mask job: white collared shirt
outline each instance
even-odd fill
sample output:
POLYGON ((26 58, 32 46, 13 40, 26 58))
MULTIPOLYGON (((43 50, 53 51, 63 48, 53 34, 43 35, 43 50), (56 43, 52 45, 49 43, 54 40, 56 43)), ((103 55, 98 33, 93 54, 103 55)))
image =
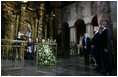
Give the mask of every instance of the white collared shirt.
POLYGON ((107 28, 105 28, 101 31, 103 31, 107 28))
POLYGON ((21 36, 18 36, 19 39, 21 36))
POLYGON ((97 34, 99 32, 97 31, 94 33, 97 34))

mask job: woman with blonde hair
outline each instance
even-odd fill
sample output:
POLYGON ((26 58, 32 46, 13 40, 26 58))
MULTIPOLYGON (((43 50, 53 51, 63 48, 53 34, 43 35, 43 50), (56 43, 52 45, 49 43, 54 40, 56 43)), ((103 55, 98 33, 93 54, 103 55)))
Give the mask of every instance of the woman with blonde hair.
POLYGON ((88 33, 86 33, 85 32, 84 37, 82 41, 83 48, 84 54, 84 60, 86 65, 90 64, 89 63, 89 59, 90 47, 90 38, 88 37, 88 33))

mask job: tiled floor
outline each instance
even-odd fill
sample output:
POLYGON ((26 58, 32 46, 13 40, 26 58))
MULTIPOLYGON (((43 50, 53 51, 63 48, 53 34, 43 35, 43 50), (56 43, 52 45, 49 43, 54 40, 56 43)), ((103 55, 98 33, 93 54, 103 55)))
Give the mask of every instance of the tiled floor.
MULTIPOLYGON (((65 57, 58 58, 55 66, 38 67, 35 65, 35 61, 29 60, 25 60, 24 63, 24 68, 22 69, 18 68, 14 69, 16 68, 12 69, 2 69, 1 74, 3 76, 9 76, 7 75, 14 76, 19 76, 17 75, 24 76, 101 76, 102 74, 98 72, 95 71, 95 66, 94 68, 92 64, 88 65, 90 66, 84 65, 84 63, 83 59, 77 56, 73 56, 75 57, 69 57, 63 58, 65 57)), ((114 75, 116 75, 116 71, 115 70, 114 75)))

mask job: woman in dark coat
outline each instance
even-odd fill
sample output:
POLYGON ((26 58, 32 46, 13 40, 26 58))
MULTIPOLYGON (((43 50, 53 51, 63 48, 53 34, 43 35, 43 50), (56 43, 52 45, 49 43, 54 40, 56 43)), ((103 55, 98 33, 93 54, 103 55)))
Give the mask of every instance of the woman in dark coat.
POLYGON ((85 64, 89 64, 89 60, 90 48, 90 38, 89 38, 87 33, 85 33, 85 35, 82 41, 83 48, 85 61, 85 64))

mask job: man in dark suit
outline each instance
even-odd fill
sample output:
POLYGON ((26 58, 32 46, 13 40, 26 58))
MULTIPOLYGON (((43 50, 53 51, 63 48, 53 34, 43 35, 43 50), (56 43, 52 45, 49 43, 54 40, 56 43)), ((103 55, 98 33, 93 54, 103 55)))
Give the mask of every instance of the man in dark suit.
MULTIPOLYGON (((13 56, 12 61, 14 61, 16 57, 16 48, 18 51, 18 60, 20 61, 21 60, 20 53, 20 49, 21 43, 17 42, 13 44, 18 47, 14 47, 13 56)), ((23 40, 23 37, 22 37, 20 32, 18 32, 18 36, 15 37, 14 40, 23 40)))
POLYGON ((83 48, 84 52, 85 64, 89 65, 87 64, 89 64, 89 59, 90 47, 90 38, 89 38, 87 33, 85 33, 85 35, 82 41, 83 48))
POLYGON ((38 43, 39 45, 39 41, 37 37, 36 40, 33 46, 33 52, 34 50, 33 54, 35 54, 33 56, 36 61, 36 54, 37 50, 36 49, 38 43))
POLYGON ((111 33, 109 29, 106 28, 107 24, 108 25, 107 21, 102 21, 100 25, 101 31, 102 29, 101 36, 101 40, 102 52, 103 58, 103 62, 105 73, 105 75, 111 75, 112 71, 112 54, 113 46, 111 37, 111 33))
POLYGON ((33 53, 32 50, 33 52, 33 47, 32 49, 33 45, 31 39, 31 38, 28 39, 27 48, 27 53, 26 54, 27 60, 33 60, 33 58, 32 53, 33 53))
POLYGON ((96 61, 97 66, 96 68, 99 72, 102 68, 102 60, 101 56, 100 43, 101 42, 100 39, 99 27, 95 26, 94 27, 94 31, 95 33, 93 39, 92 37, 91 47, 93 50, 93 54, 96 61))

